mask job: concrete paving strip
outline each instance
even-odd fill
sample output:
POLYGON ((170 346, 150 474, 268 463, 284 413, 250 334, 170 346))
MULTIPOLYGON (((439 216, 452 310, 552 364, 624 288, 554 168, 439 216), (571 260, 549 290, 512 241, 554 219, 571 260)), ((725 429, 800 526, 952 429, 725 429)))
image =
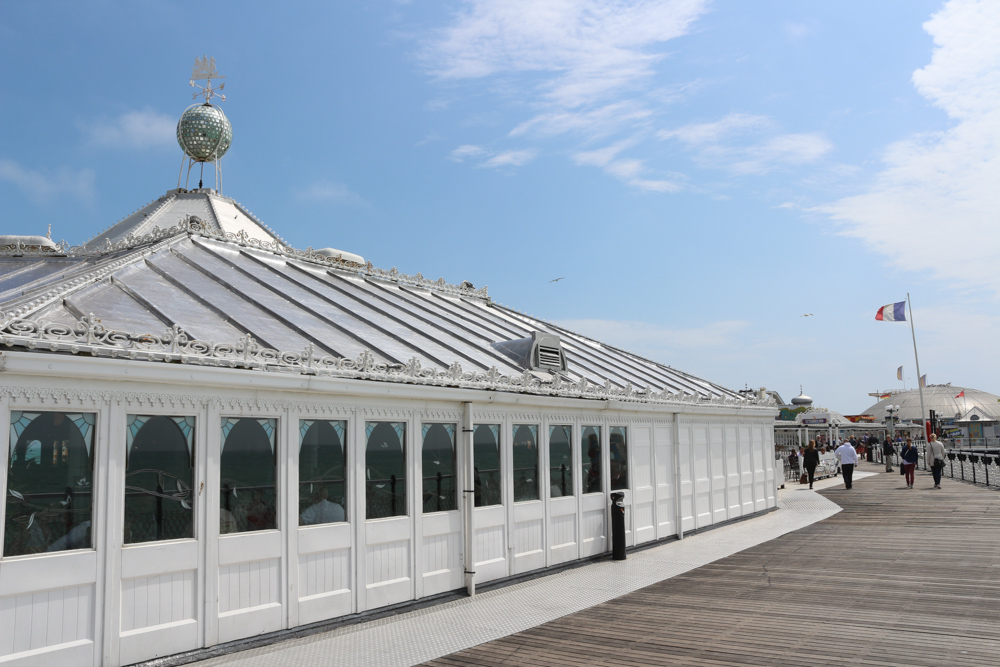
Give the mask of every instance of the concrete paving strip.
MULTIPOLYGON (((229 666, 248 667, 271 667, 279 665, 338 667, 401 667, 417 664, 527 629, 582 610, 686 572, 822 520, 840 511, 837 505, 799 484, 791 484, 779 492, 778 510, 765 515, 727 525, 628 555, 628 560, 616 562, 605 560, 431 607, 193 663, 201 667, 229 666)), ((815 482, 816 490, 840 486, 843 481, 838 477, 815 482)), ((855 481, 876 474, 856 472, 855 481)))

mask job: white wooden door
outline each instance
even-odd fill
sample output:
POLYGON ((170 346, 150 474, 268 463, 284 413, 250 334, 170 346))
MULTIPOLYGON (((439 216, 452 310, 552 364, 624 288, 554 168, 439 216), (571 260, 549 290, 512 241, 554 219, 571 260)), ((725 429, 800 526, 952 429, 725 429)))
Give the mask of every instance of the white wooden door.
POLYGON ((578 483, 579 487, 580 527, 580 558, 603 553, 608 550, 608 496, 606 491, 609 478, 607 472, 606 456, 607 448, 607 429, 597 425, 582 424, 581 428, 580 445, 577 455, 582 463, 577 468, 582 470, 578 483))
POLYGON ((655 497, 653 484, 651 428, 647 426, 637 426, 629 429, 631 443, 633 471, 630 475, 630 485, 633 491, 632 495, 633 509, 632 517, 634 538, 634 544, 639 544, 653 540, 656 536, 655 515, 655 497))
POLYGON ((510 481, 508 497, 513 499, 510 516, 511 536, 511 574, 517 574, 540 568, 545 566, 545 503, 541 500, 542 466, 539 449, 539 428, 537 424, 513 424, 512 429, 512 475, 510 481))
POLYGON ((656 501, 656 520, 657 524, 656 537, 660 539, 677 534, 676 515, 674 450, 672 445, 671 428, 667 426, 655 426, 654 431, 654 446, 656 501))
POLYGON ((459 452, 457 446, 457 423, 423 423, 421 427, 422 443, 419 457, 420 503, 418 564, 420 575, 417 585, 416 597, 425 597, 462 588, 464 581, 462 511, 458 508, 462 497, 460 490, 466 487, 457 483, 461 478, 460 471, 464 470, 466 451, 459 452))
POLYGON ((408 436, 414 429, 413 421, 367 421, 358 451, 365 453, 365 464, 358 469, 358 484, 365 494, 361 496, 366 518, 360 525, 359 544, 363 545, 363 553, 358 554, 358 575, 359 611, 395 604, 413 599, 415 592, 413 572, 413 512, 419 512, 419 493, 412 490, 420 486, 408 436))
POLYGON ((548 554, 547 565, 554 565, 579 558, 579 542, 578 538, 579 508, 577 482, 574 473, 579 467, 575 450, 572 424, 550 424, 546 430, 548 437, 543 452, 544 467, 549 473, 543 477, 543 491, 548 497, 548 528, 546 532, 548 543, 548 554))
POLYGON ((476 505, 474 512, 475 550, 475 580, 478 584, 508 576, 508 536, 507 525, 510 494, 508 475, 502 474, 510 468, 510 458, 501 446, 503 427, 498 424, 476 424, 474 428, 475 474, 473 485, 475 491, 476 505))

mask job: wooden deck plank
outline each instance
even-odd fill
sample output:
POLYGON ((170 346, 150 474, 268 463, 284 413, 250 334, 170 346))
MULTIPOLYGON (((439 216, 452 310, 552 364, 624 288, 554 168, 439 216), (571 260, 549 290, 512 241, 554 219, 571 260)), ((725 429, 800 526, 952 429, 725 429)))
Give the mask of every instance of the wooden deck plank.
POLYGON ((905 489, 898 474, 883 474, 857 481, 851 491, 839 487, 820 492, 845 509, 822 522, 600 605, 522 632, 426 663, 436 667, 474 665, 485 667, 598 665, 726 667, 738 665, 773 665, 811 667, 817 664, 880 667, 979 667, 1000 664, 1000 492, 944 479, 942 490, 932 490, 929 475, 920 473, 914 490, 905 489))

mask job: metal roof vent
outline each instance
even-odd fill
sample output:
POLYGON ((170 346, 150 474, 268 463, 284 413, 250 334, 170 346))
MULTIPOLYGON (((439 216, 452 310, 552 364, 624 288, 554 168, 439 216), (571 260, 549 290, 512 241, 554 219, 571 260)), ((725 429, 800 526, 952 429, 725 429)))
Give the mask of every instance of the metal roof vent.
POLYGON ((535 331, 527 338, 496 342, 492 346, 514 360, 520 365, 528 369, 550 372, 567 370, 567 361, 558 336, 535 331))

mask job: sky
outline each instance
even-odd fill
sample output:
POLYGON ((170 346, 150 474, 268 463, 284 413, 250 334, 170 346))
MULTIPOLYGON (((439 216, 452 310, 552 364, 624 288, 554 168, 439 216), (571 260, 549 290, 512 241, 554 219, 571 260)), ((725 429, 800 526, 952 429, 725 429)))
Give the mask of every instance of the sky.
POLYGON ((821 406, 854 415, 876 402, 867 393, 902 388, 895 371, 902 364, 907 389, 917 385, 910 326, 874 321, 877 308, 910 296, 921 370, 931 384, 948 383, 1000 393, 1000 8, 1000 2, 900 0, 823 2, 667 0, 477 0, 272 3, 242 2, 0 2, 0 234, 46 234, 78 244, 176 186, 182 155, 175 138, 175 123, 196 92, 187 84, 197 56, 213 56, 226 84, 223 108, 234 126, 233 146, 223 160, 224 190, 298 248, 330 246, 362 255, 378 267, 488 286, 493 300, 732 388, 767 387, 788 400, 802 389, 821 406))

